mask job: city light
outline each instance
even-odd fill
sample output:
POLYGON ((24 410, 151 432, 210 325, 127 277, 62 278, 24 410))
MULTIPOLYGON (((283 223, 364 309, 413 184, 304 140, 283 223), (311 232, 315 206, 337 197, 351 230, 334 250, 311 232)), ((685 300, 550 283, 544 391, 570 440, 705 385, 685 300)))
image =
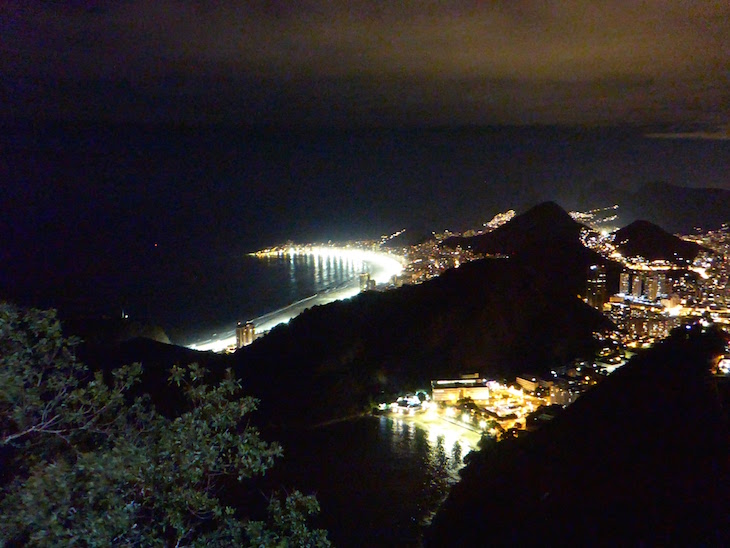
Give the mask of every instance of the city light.
MULTIPOLYGON (((286 248, 270 248, 251 254, 259 258, 287 256, 307 255, 317 258, 339 260, 353 263, 357 269, 368 273, 377 284, 387 284, 393 277, 402 273, 404 259, 388 253, 366 249, 343 247, 315 246, 303 245, 305 246, 290 246, 286 248)), ((357 278, 353 278, 349 284, 335 290, 325 291, 296 302, 252 320, 257 333, 264 333, 278 325, 286 323, 308 308, 354 297, 361 291, 357 278)), ((236 342, 235 332, 231 329, 222 336, 197 342, 188 346, 188 348, 201 351, 223 352, 235 346, 236 342)))

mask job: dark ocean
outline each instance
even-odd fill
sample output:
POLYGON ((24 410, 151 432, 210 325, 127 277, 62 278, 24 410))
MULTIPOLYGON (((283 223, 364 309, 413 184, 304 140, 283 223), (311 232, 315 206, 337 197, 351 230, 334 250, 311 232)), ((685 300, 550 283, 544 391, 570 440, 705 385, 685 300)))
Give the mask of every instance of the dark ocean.
POLYGON ((568 208, 610 205, 592 202, 591 190, 596 184, 631 189, 644 182, 660 180, 684 186, 729 186, 730 159, 729 142, 646 139, 638 129, 517 128, 327 131, 247 131, 231 128, 181 128, 141 126, 28 126, 5 127, 0 135, 0 296, 24 304, 58 307, 70 314, 115 316, 123 310, 132 317, 161 323, 175 341, 238 319, 256 317, 312 293, 311 272, 302 271, 302 279, 291 279, 290 271, 246 257, 248 252, 277 243, 373 238, 405 228, 414 233, 479 226, 498 212, 511 208, 522 210, 549 198, 568 208))

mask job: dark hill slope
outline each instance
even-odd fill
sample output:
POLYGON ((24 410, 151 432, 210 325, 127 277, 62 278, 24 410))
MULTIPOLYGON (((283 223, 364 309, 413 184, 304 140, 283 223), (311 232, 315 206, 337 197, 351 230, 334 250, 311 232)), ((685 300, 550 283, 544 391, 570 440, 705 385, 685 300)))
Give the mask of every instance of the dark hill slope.
POLYGON ((572 219, 566 211, 553 202, 545 202, 515 217, 507 223, 491 232, 473 237, 456 237, 445 240, 442 245, 454 248, 458 245, 464 248, 472 248, 476 253, 507 254, 524 268, 532 273, 537 281, 546 287, 554 286, 570 294, 585 294, 588 269, 592 264, 605 264, 607 268, 609 293, 618 291, 618 277, 621 270, 620 265, 606 259, 581 244, 579 236, 583 226, 572 219))
POLYGON ((616 232, 614 242, 624 256, 641 256, 650 260, 662 259, 686 266, 687 260, 692 261, 704 247, 694 243, 683 240, 667 232, 655 224, 642 220, 637 220, 616 232))
POLYGON ((432 524, 428 546, 466 546, 486 538, 490 545, 575 545, 586 546, 727 545, 729 532, 730 474, 728 429, 715 382, 709 374, 709 361, 721 351, 724 337, 716 330, 704 333, 697 328, 682 332, 635 359, 568 408, 561 416, 541 430, 522 439, 505 442, 475 455, 432 524))
POLYGON ((170 366, 198 361, 218 374, 232 366, 243 381, 246 392, 261 399, 261 409, 270 419, 283 423, 319 421, 361 411, 372 396, 417 387, 427 388, 432 378, 457 376, 470 371, 507 379, 525 370, 542 372, 577 357, 591 357, 595 347, 591 332, 610 327, 608 320, 574 296, 559 289, 539 287, 531 273, 512 261, 496 259, 472 262, 429 282, 382 293, 368 292, 354 298, 311 309, 229 357, 138 339, 117 345, 85 345, 81 359, 103 369, 140 360, 144 367, 141 387, 166 409, 181 405, 180 394, 166 385, 170 366))
POLYGON ((78 336, 84 341, 93 345, 116 344, 138 338, 152 339, 161 343, 170 344, 170 339, 161 326, 120 318, 83 318, 73 317, 67 318, 61 317, 65 334, 78 336))
POLYGON ((471 237, 453 237, 445 240, 444 245, 451 247, 458 245, 465 247, 471 247, 475 252, 486 253, 502 253, 510 255, 529 253, 544 247, 553 247, 561 245, 568 241, 577 240, 582 226, 571 218, 560 206, 553 202, 544 202, 515 217, 505 224, 491 232, 471 237))
POLYGON ((592 331, 608 327, 609 321, 573 296, 556 290, 547 292, 538 287, 529 272, 509 260, 484 260, 465 265, 427 283, 382 293, 368 292, 350 300, 312 309, 235 354, 237 370, 252 393, 262 398, 264 406, 282 417, 306 419, 302 414, 302 407, 323 418, 335 415, 344 408, 360 409, 369 396, 406 388, 428 387, 432 378, 451 377, 470 372, 509 377, 526 370, 541 372, 575 357, 590 355, 593 350, 592 331))

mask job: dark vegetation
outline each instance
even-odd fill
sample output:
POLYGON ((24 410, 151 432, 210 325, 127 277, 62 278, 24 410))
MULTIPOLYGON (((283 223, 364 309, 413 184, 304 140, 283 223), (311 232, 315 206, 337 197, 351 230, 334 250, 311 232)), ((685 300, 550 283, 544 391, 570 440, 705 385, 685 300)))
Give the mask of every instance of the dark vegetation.
POLYGON ((247 416, 256 409, 257 400, 242 393, 240 383, 228 369, 211 384, 205 370, 196 364, 185 367, 169 364, 165 375, 170 386, 182 399, 171 413, 163 413, 146 394, 155 386, 132 387, 140 384, 140 363, 93 370, 76 358, 77 339, 64 337, 54 311, 24 310, 0 302, 0 545, 57 546, 61 545, 110 546, 329 546, 325 531, 308 529, 306 517, 319 511, 317 500, 293 490, 282 500, 273 496, 268 503, 269 520, 258 520, 266 515, 264 497, 246 488, 273 466, 282 453, 280 445, 264 441, 247 416), (239 496, 225 498, 233 489, 239 496))
POLYGON ((713 328, 705 330, 696 325, 690 329, 680 328, 667 340, 634 359, 580 399, 542 429, 526 437, 492 446, 474 455, 434 522, 428 538, 430 546, 463 546, 486 542, 490 545, 589 545, 593 546, 726 545, 730 537, 728 506, 730 502, 730 441, 728 437, 727 387, 710 376, 710 363, 721 353, 728 335, 713 328))

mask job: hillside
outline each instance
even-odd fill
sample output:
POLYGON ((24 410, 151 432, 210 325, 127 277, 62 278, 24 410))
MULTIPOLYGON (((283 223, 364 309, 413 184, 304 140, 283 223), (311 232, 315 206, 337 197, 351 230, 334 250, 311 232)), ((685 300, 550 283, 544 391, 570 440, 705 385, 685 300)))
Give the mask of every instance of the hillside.
POLYGON ((686 266, 687 261, 691 262, 699 253, 704 248, 696 243, 683 240, 667 232, 659 226, 647 221, 637 220, 616 232, 614 242, 621 253, 625 256, 641 256, 650 260, 666 260, 678 264, 686 266))
POLYGON ((727 508, 730 501, 730 475, 728 426, 716 385, 709 373, 709 362, 721 351, 726 335, 696 327, 689 331, 683 330, 632 361, 580 399, 544 429, 512 442, 502 443, 474 455, 433 524, 427 545, 472 545, 475 541, 488 538, 490 545, 709 545, 724 545, 730 540, 727 508))
POLYGON ((581 295, 585 293, 587 276, 589 267, 594 264, 603 264, 607 266, 609 292, 618 290, 618 277, 621 270, 620 265, 606 259, 581 244, 579 236, 583 226, 572 219, 569 214, 554 202, 544 202, 517 216, 505 224, 491 232, 472 237, 456 237, 445 240, 442 245, 450 247, 472 248, 476 253, 505 254, 531 272, 543 287, 557 287, 561 290, 574 295, 581 295))
POLYGON ((491 232, 471 237, 453 237, 444 241, 444 245, 451 248, 458 246, 471 248, 478 253, 501 253, 510 255, 530 253, 544 246, 550 247, 568 241, 577 240, 582 226, 573 220, 559 205, 553 202, 544 202, 533 207, 491 232))
POLYGON ((248 386, 280 415, 300 413, 303 401, 293 401, 284 395, 295 393, 319 404, 311 412, 323 416, 338 408, 358 409, 372 395, 419 387, 427 388, 431 379, 457 376, 463 373, 476 372, 498 378, 509 378, 525 370, 541 372, 579 356, 590 356, 593 351, 592 331, 609 327, 610 322, 574 296, 557 289, 546 291, 536 283, 530 272, 513 262, 502 260, 484 260, 465 265, 429 282, 382 293, 368 292, 350 300, 312 309, 235 354, 236 368, 248 386))

